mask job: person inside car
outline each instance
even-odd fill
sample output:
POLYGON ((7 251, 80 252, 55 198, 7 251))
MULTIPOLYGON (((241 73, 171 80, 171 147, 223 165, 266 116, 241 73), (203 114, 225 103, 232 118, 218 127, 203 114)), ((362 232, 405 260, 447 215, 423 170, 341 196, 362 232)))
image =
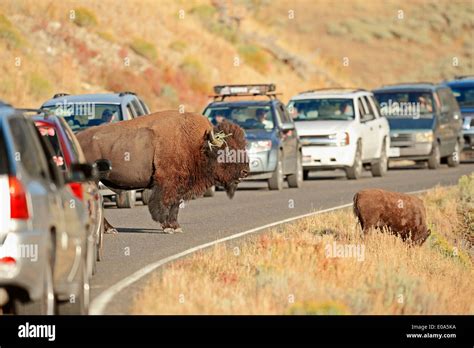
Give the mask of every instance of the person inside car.
POLYGON ((256 113, 256 117, 258 122, 264 126, 264 128, 268 129, 272 128, 273 125, 272 124, 268 119, 267 121, 267 115, 268 111, 264 109, 258 109, 256 113))
POLYGON ((115 117, 114 113, 110 110, 109 109, 105 109, 102 114, 102 115, 101 119, 103 124, 109 123, 113 122, 113 121, 115 117))

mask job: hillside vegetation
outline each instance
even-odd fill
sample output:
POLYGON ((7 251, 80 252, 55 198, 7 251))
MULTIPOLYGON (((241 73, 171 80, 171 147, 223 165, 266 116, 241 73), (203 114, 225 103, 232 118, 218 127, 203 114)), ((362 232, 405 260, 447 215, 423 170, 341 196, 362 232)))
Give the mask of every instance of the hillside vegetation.
POLYGON ((474 174, 460 178, 458 186, 449 188, 438 187, 421 196, 427 209, 427 218, 432 234, 421 247, 411 247, 395 236, 373 230, 365 237, 361 237, 361 231, 350 209, 313 216, 282 227, 243 242, 237 247, 220 245, 169 265, 159 274, 155 274, 136 297, 132 309, 133 314, 390 314, 474 314, 473 260, 474 226, 474 174))
POLYGON ((202 110, 214 84, 272 82, 276 83, 285 100, 301 90, 325 86, 359 86, 371 88, 384 83, 414 80, 438 80, 458 74, 473 74, 473 56, 474 8, 471 0, 381 1, 371 0, 343 1, 317 0, 279 1, 257 0, 194 0, 190 1, 142 0, 104 1, 84 0, 5 0, 0 3, 0 71, 2 75, 0 99, 21 106, 38 106, 55 92, 79 93, 130 90, 140 93, 153 109, 174 108, 183 103, 188 109, 202 110))

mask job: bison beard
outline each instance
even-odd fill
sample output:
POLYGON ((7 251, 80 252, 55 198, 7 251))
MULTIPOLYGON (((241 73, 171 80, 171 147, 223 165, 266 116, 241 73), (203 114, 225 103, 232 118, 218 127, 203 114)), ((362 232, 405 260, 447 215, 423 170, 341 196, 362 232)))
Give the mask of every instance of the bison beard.
POLYGON ((357 192, 354 198, 354 212, 358 219, 364 233, 367 233, 370 228, 389 228, 391 232, 400 237, 404 240, 416 245, 422 245, 426 240, 431 232, 426 225, 426 214, 424 204, 420 198, 401 193, 386 191, 379 189, 367 189, 357 192))
POLYGON ((152 192, 148 205, 152 218, 161 224, 165 233, 182 232, 178 222, 179 206, 181 202, 203 194, 210 187, 217 184, 224 186, 229 198, 233 197, 239 182, 249 171, 248 163, 219 163, 218 158, 218 150, 226 148, 245 152, 246 144, 244 132, 240 127, 232 123, 224 122, 215 127, 202 115, 191 113, 180 113, 176 111, 163 111, 128 121, 92 127, 76 135, 84 151, 87 161, 93 162, 99 159, 109 159, 112 164, 112 170, 106 179, 101 182, 115 190, 125 190, 150 188, 152 192))

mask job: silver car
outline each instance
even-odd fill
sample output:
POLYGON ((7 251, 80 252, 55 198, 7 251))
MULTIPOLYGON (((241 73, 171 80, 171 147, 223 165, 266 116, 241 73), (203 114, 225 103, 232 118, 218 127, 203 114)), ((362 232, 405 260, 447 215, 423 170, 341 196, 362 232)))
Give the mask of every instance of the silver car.
MULTIPOLYGON (((63 300, 66 305, 58 308, 71 309, 70 313, 87 313, 89 294, 89 281, 87 271, 86 254, 87 232, 86 228, 87 214, 85 206, 75 198, 52 160, 51 150, 40 136, 33 122, 18 111, 4 104, 0 104, 0 307, 3 312, 22 314, 55 314, 57 300, 63 300)), ((74 180, 85 179, 85 175, 79 168, 72 173, 74 180)))

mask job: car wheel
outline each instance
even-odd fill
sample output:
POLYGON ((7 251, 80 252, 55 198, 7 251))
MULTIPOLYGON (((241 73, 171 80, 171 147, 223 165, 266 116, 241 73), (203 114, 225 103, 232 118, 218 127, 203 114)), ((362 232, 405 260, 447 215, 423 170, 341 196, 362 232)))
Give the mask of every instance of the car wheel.
POLYGON ((135 191, 123 191, 116 195, 116 199, 117 207, 120 208, 132 208, 135 204, 135 199, 136 201, 135 195, 135 191))
POLYGON ((212 186, 206 190, 203 196, 206 197, 213 197, 215 194, 215 186, 212 186))
POLYGON ((350 167, 346 168, 346 175, 348 179, 355 180, 361 177, 363 167, 362 158, 362 147, 359 141, 358 143, 354 159, 354 164, 350 167))
POLYGON ((37 301, 23 302, 19 299, 13 299, 14 303, 13 306, 15 314, 20 315, 52 315, 56 314, 56 301, 54 291, 53 276, 53 272, 54 258, 51 254, 46 263, 45 269, 45 273, 43 281, 43 294, 41 298, 37 301))
POLYGON ((152 192, 152 190, 150 189, 144 189, 142 192, 142 201, 144 205, 148 205, 148 203, 150 199, 152 192))
POLYGON ((302 186, 303 178, 304 175, 302 166, 301 153, 298 153, 296 166, 295 171, 295 173, 293 174, 288 175, 287 181, 290 188, 298 188, 302 186))
POLYGON ((309 170, 303 170, 303 178, 304 180, 308 180, 309 178, 309 170))
POLYGON ((460 162, 460 145, 458 141, 457 140, 453 153, 447 159, 447 163, 449 167, 455 167, 459 166, 460 162))
POLYGON ((70 300, 59 304, 58 309, 58 314, 63 315, 87 315, 89 311, 90 297, 90 287, 89 278, 87 272, 87 268, 86 257, 82 261, 80 272, 79 283, 78 285, 79 289, 77 296, 71 297, 70 300))
POLYGON ((279 156, 279 157, 275 171, 274 171, 272 176, 268 181, 268 186, 270 190, 282 190, 283 188, 283 166, 281 158, 281 156, 279 156))
POLYGON ((382 144, 381 154, 379 159, 371 165, 371 172, 374 177, 381 177, 385 175, 387 171, 388 165, 388 159, 386 149, 386 144, 385 139, 382 144))
POLYGON ((439 168, 441 160, 440 156, 439 145, 436 141, 433 146, 432 152, 427 162, 428 162, 428 168, 431 169, 435 169, 439 168))

